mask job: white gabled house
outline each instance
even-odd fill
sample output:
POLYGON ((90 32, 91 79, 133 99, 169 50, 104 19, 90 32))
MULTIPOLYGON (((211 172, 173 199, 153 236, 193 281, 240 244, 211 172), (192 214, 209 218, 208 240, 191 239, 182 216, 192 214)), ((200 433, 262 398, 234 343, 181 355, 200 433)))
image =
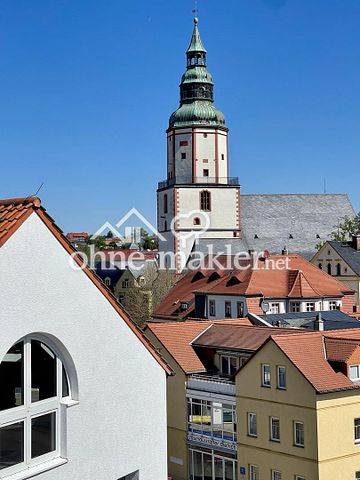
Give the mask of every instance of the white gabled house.
POLYGON ((77 480, 89 478, 99 480, 167 480, 166 427, 166 377, 172 371, 129 318, 99 278, 89 269, 75 268, 71 255, 75 250, 46 212, 37 198, 0 200, 0 479, 15 480, 26 479, 38 475, 39 480, 77 480))

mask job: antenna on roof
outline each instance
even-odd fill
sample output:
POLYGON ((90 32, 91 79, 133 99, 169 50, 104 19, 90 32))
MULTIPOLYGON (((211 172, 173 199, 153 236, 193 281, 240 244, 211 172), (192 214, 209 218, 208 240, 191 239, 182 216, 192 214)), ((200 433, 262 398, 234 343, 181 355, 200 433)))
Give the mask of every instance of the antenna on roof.
POLYGON ((41 182, 41 183, 36 192, 34 193, 36 194, 30 195, 26 198, 36 197, 42 188, 44 184, 44 182, 41 182))

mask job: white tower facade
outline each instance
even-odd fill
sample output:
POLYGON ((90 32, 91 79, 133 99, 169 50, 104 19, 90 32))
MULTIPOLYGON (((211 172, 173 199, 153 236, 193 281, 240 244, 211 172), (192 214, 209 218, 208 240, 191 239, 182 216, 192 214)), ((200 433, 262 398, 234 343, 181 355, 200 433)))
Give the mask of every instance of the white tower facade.
POLYGON ((180 107, 171 115, 167 132, 167 179, 159 183, 157 193, 157 217, 158 229, 165 240, 160 241, 159 249, 162 254, 171 252, 176 259, 176 270, 181 271, 199 238, 205 239, 210 246, 215 239, 227 239, 240 238, 240 189, 238 179, 229 177, 228 132, 223 114, 213 105, 213 80, 206 67, 206 52, 200 38, 196 18, 194 29, 187 55, 187 69, 182 78, 180 89, 180 107))

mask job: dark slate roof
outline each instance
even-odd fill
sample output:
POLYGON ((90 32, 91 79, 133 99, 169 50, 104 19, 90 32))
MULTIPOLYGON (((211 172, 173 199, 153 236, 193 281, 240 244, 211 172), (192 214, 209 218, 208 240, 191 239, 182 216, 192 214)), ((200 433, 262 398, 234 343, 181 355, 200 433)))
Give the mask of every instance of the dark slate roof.
MULTIPOLYGON (((283 327, 306 328, 306 329, 315 330, 315 322, 320 312, 299 312, 295 313, 275 314, 262 315, 259 317, 272 325, 276 326, 280 324, 283 327)), ((360 328, 360 321, 338 310, 334 310, 332 311, 321 311, 321 317, 324 322, 324 329, 327 330, 360 328)))
POLYGON ((298 253, 309 259, 315 254, 315 245, 320 241, 330 240, 329 235, 344 218, 354 216, 355 212, 349 198, 346 194, 275 194, 273 195, 241 195, 241 223, 243 239, 250 249, 258 251, 267 250, 271 253, 280 253, 285 245, 290 253, 298 253))
POLYGON ((121 269, 114 265, 107 262, 104 266, 100 262, 95 265, 95 271, 98 276, 104 281, 106 277, 111 279, 111 287, 114 287, 116 284, 127 270, 125 269, 121 269))
POLYGON ((246 242, 244 239, 236 238, 200 238, 196 244, 195 242, 193 247, 192 252, 211 253, 215 253, 219 254, 221 253, 225 255, 229 254, 234 255, 241 252, 247 252, 249 248, 246 242), (208 251, 208 246, 212 246, 212 251, 208 251))
POLYGON ((356 250, 351 244, 351 242, 346 242, 330 241, 329 243, 331 246, 346 263, 353 270, 356 275, 360 276, 360 250, 356 250))

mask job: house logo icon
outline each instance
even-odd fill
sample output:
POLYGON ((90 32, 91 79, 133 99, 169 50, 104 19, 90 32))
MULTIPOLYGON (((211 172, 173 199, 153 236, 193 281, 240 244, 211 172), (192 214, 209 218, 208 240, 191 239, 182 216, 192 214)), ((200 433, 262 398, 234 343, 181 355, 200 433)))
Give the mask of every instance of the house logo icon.
MULTIPOLYGON (((107 221, 92 235, 91 240, 94 240, 108 231, 111 231, 114 236, 120 239, 125 242, 125 238, 123 234, 121 234, 119 230, 124 226, 125 227, 126 222, 133 217, 135 217, 139 223, 137 227, 135 227, 135 232, 137 232, 138 239, 140 242, 140 236, 141 226, 145 226, 147 228, 148 232, 157 237, 159 240, 164 241, 166 240, 162 234, 148 221, 146 217, 139 212, 134 206, 114 225, 107 221)), ((129 231, 127 226, 125 229, 125 235, 129 231)))

